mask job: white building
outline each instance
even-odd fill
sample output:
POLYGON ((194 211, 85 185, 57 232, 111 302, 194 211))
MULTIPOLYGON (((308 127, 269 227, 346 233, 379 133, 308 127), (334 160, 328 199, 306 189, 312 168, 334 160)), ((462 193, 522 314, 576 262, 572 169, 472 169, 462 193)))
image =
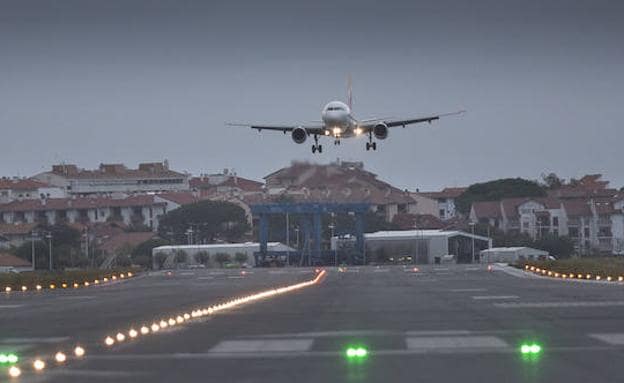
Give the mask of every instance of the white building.
POLYGON ((169 169, 168 161, 161 163, 140 163, 137 169, 130 169, 122 164, 101 164, 98 169, 94 170, 79 169, 76 165, 53 165, 51 171, 38 174, 32 177, 42 182, 62 188, 70 195, 113 195, 117 193, 133 194, 137 193, 160 192, 190 190, 189 183, 189 176, 169 169))
POLYGON ((498 247, 480 251, 480 259, 482 263, 514 263, 521 260, 532 260, 545 259, 550 255, 547 251, 526 247, 498 247))
MULTIPOLYGON (((381 231, 364 235, 366 256, 367 262, 377 262, 376 259, 400 258, 411 259, 412 263, 427 264, 440 263, 444 256, 451 255, 460 263, 468 263, 473 261, 473 254, 475 260, 478 260, 479 250, 490 248, 493 241, 489 238, 460 231, 428 230, 408 230, 404 231, 381 231)), ((342 239, 332 241, 333 250, 338 245, 342 239)), ((354 239, 346 239, 351 241, 354 239)))
MULTIPOLYGON (((200 253, 207 253, 211 264, 218 264, 215 260, 216 254, 223 253, 228 254, 233 262, 236 254, 244 254, 247 256, 246 265, 255 265, 254 252, 260 252, 260 244, 256 242, 248 242, 244 243, 216 244, 192 245, 183 245, 163 246, 157 247, 152 250, 153 264, 153 268, 157 269, 161 268, 161 263, 157 257, 164 255, 165 259, 162 263, 162 268, 173 268, 175 264, 175 256, 183 251, 187 258, 184 264, 199 264, 200 260, 196 256, 200 253)), ((288 251, 297 252, 294 248, 290 247, 278 242, 269 242, 267 245, 268 251, 288 251)))
POLYGON ((0 204, 7 203, 17 200, 51 198, 62 198, 66 196, 65 191, 63 188, 52 186, 36 180, 20 178, 0 178, 0 204))
POLYGON ((440 219, 445 220, 451 219, 457 216, 456 199, 467 189, 463 187, 448 187, 450 188, 445 188, 441 191, 437 192, 430 192, 418 193, 422 195, 437 201, 437 209, 436 214, 440 219))

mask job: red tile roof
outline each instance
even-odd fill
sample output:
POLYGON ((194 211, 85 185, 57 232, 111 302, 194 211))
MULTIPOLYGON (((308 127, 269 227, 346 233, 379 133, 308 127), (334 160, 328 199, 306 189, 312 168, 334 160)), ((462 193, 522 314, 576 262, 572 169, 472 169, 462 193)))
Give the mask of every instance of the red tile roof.
POLYGON ((31 267, 31 263, 23 259, 13 255, 4 253, 0 253, 0 267, 31 267))
POLYGON ((501 200, 502 206, 506 217, 510 218, 519 216, 518 207, 523 204, 530 201, 534 201, 542 205, 547 209, 560 209, 560 202, 553 198, 545 197, 520 197, 518 198, 506 198, 501 200))
POLYGON ((466 191, 467 187, 446 187, 442 191, 434 192, 426 192, 420 193, 430 198, 438 199, 447 198, 457 198, 466 191))
POLYGON ((158 203, 154 201, 154 195, 138 195, 119 199, 110 197, 95 197, 73 198, 52 198, 44 200, 37 199, 35 200, 29 200, 15 201, 0 205, 0 212, 17 211, 43 211, 56 210, 79 209, 99 208, 110 207, 128 207, 139 206, 164 205, 164 203, 158 203))
POLYGON ((0 224, 0 235, 26 235, 32 232, 39 224, 33 223, 25 223, 23 224, 0 224))
POLYGON ((179 205, 185 205, 195 203, 201 201, 202 199, 198 197, 192 192, 172 192, 168 193, 161 193, 156 195, 161 198, 175 203, 179 205))
POLYGON ((562 203, 567 216, 576 217, 581 216, 591 216, 592 212, 590 206, 589 201, 577 199, 572 200, 563 200, 562 203))
POLYGON ((32 190, 40 188, 49 186, 48 184, 31 179, 10 179, 2 178, 0 181, 0 189, 9 190, 32 190))
POLYGON ((156 233, 150 232, 125 232, 123 233, 119 233, 103 239, 99 247, 104 253, 111 254, 125 246, 129 246, 133 247, 153 238, 156 236, 156 233))
POLYGON ((477 219, 482 218, 501 218, 502 216, 501 209, 499 201, 480 201, 473 203, 472 207, 475 213, 477 219))
POLYGON ((80 169, 75 165, 54 165, 49 173, 51 173, 71 179, 111 179, 118 178, 135 179, 133 178, 147 179, 178 178, 187 177, 185 174, 168 169, 166 165, 161 163, 143 163, 136 169, 131 169, 127 168, 122 164, 100 164, 99 169, 91 170, 80 169))

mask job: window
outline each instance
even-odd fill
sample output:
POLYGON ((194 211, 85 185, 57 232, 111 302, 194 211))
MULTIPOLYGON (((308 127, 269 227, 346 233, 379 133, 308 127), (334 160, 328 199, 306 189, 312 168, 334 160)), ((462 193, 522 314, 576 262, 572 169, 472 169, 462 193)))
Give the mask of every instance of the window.
POLYGON ((570 227, 568 231, 569 236, 573 238, 578 238, 579 236, 579 229, 575 227, 570 227))
POLYGON ((588 227, 585 227, 584 230, 584 235, 586 238, 590 236, 590 232, 588 227))
POLYGON ((445 211, 444 209, 440 209, 439 212, 440 219, 441 218, 445 218, 445 211))
POLYGON ((555 226, 559 226, 559 221, 558 217, 552 217, 552 225, 555 226))

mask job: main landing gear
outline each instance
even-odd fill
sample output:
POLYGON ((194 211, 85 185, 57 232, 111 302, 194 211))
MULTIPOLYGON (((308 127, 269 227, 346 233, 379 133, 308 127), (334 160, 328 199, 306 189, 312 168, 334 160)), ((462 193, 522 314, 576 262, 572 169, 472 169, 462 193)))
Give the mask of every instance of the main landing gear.
POLYGON ((372 141, 372 132, 370 132, 369 135, 369 142, 366 143, 366 150, 368 151, 372 149, 374 151, 376 151, 377 147, 376 144, 377 143, 372 141))
POLYGON ((312 146, 312 153, 316 153, 318 150, 318 153, 322 153, 323 146, 318 143, 318 136, 316 135, 314 135, 315 144, 313 145, 312 146))

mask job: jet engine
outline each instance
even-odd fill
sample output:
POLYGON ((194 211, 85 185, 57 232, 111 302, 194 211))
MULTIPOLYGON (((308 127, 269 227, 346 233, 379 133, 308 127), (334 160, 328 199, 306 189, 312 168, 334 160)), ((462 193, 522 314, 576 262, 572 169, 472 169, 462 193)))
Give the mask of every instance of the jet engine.
POLYGON ((388 136, 388 126, 384 123, 379 123, 373 127, 373 133, 376 138, 382 140, 387 138, 388 136))
POLYGON ((305 129, 301 127, 298 127, 292 130, 292 138, 295 143, 300 144, 304 143, 305 142, 307 137, 307 133, 305 129))

